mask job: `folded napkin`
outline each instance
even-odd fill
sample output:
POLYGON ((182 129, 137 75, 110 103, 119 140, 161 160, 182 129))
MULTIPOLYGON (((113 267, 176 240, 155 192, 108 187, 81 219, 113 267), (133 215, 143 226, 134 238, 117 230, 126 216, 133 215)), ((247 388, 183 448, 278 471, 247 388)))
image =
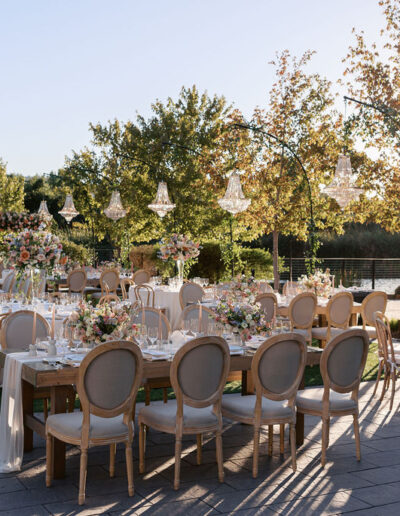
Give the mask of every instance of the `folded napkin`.
POLYGON ((74 354, 69 354, 64 356, 60 361, 60 363, 72 366, 73 367, 79 367, 82 361, 85 357, 87 353, 76 353, 74 354))
POLYGON ((269 337, 261 336, 252 336, 251 339, 247 340, 246 343, 246 347, 248 347, 254 349, 258 349, 258 347, 269 337))
POLYGON ((189 336, 187 338, 181 331, 177 330, 175 330, 171 335, 170 339, 173 346, 173 347, 177 347, 177 348, 184 344, 188 338, 193 338, 189 336))
POLYGON ((171 356, 167 353, 162 351, 146 349, 142 353, 145 360, 153 360, 151 361, 158 360, 166 360, 171 356))
POLYGON ((242 355, 244 351, 242 347, 237 345, 229 345, 230 355, 242 355))

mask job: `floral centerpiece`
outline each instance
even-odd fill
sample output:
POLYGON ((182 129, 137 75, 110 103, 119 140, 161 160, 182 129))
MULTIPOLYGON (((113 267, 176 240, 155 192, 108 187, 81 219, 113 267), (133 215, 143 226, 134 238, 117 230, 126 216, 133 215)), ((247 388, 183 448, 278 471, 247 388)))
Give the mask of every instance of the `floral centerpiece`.
POLYGON ((214 309, 215 315, 215 319, 218 323, 231 326, 233 330, 239 333, 243 341, 250 339, 252 334, 268 334, 271 329, 270 323, 264 322, 263 312, 259 306, 247 303, 235 303, 233 298, 223 297, 214 309))
POLYGON ((230 287, 231 289, 229 295, 239 301, 246 301, 251 304, 255 302, 255 299, 260 292, 259 285, 255 282, 253 277, 248 278, 244 275, 239 275, 231 281, 230 287))
POLYGON ((109 341, 114 340, 125 339, 138 333, 138 326, 131 323, 131 318, 130 307, 105 304, 95 307, 89 304, 82 302, 78 307, 69 317, 68 323, 70 327, 75 329, 76 333, 76 337, 86 344, 93 343, 97 345, 109 341))
POLYGON ((24 212, 20 213, 14 212, 2 212, 0 215, 0 231, 15 232, 19 232, 23 230, 32 230, 36 231, 40 229, 44 229, 48 223, 40 216, 42 215, 35 213, 31 214, 24 212))
POLYGON ((50 233, 41 230, 37 231, 29 229, 21 232, 16 235, 9 234, 4 237, 4 244, 6 249, 4 258, 9 261, 7 266, 15 268, 20 276, 28 269, 39 269, 51 271, 58 262, 62 256, 62 245, 58 237, 50 233))
POLYGON ((174 233, 171 237, 162 239, 160 243, 160 249, 158 255, 163 261, 174 260, 177 264, 178 270, 178 274, 180 281, 183 281, 183 267, 185 262, 191 259, 197 258, 200 253, 200 244, 194 242, 184 235, 174 233))
POLYGON ((302 275, 299 279, 299 283, 305 290, 312 291, 318 296, 325 297, 329 297, 332 287, 332 281, 329 269, 326 269, 324 273, 321 269, 316 269, 314 274, 306 275, 302 275))

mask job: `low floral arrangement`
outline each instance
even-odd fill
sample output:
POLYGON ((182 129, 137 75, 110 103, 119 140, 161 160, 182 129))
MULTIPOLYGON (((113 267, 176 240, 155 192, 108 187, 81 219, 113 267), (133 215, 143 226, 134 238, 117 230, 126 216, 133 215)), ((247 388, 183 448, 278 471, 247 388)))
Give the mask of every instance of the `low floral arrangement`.
POLYGON ((103 261, 99 263, 98 270, 103 271, 109 269, 115 269, 120 270, 122 265, 117 262, 113 261, 103 261))
POLYGON ((10 234, 5 236, 4 241, 5 248, 4 257, 7 262, 7 267, 12 267, 16 269, 21 273, 29 268, 34 269, 43 269, 48 271, 52 270, 62 257, 62 245, 58 237, 50 233, 43 231, 25 230, 15 235, 10 234))
POLYGON ((2 212, 0 215, 0 231, 4 231, 16 233, 25 230, 31 230, 35 231, 43 229, 47 226, 47 222, 43 220, 39 214, 31 214, 24 212, 20 213, 14 212, 2 212))
POLYGON ((72 312, 68 320, 68 325, 76 330, 76 337, 86 344, 91 343, 100 344, 108 341, 115 340, 126 339, 138 333, 138 326, 131 323, 131 307, 105 304, 95 307, 89 304, 82 302, 78 307, 76 311, 72 312))
POLYGON ((236 304, 232 299, 226 298, 222 298, 214 310, 216 322, 221 324, 230 326, 240 334, 242 340, 249 340, 253 334, 268 334, 271 330, 271 324, 264 321, 263 312, 259 306, 246 303, 236 304))
POLYGON ((161 240, 158 256, 161 260, 166 261, 170 259, 177 261, 180 260, 185 262, 186 261, 198 257, 201 248, 199 244, 194 242, 184 235, 174 233, 171 237, 161 240))
POLYGON ((329 268, 328 270, 327 268, 324 273, 321 269, 316 269, 314 274, 306 275, 302 275, 299 279, 299 283, 301 287, 305 290, 312 291, 318 296, 325 297, 329 297, 332 287, 332 282, 329 268))
POLYGON ((246 278, 246 275, 239 275, 231 281, 230 288, 229 296, 239 301, 243 301, 247 302, 251 304, 255 302, 255 299, 260 292, 259 285, 255 281, 253 277, 246 278))

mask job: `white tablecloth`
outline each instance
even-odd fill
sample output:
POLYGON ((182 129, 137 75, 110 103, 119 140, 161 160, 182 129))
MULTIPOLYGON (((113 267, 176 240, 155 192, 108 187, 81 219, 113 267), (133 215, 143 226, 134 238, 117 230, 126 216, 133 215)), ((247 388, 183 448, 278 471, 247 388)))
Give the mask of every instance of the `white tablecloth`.
POLYGON ((30 357, 28 353, 24 352, 20 353, 7 354, 4 369, 0 417, 0 473, 6 473, 20 470, 23 457, 24 432, 23 419, 22 392, 22 384, 21 380, 22 366, 24 362, 41 361, 44 357, 30 357))
MULTIPOLYGON (((172 289, 168 287, 165 288, 161 287, 157 288, 157 286, 154 290, 155 299, 154 300, 154 308, 167 308, 167 316, 169 320, 172 330, 176 330, 179 326, 179 322, 182 310, 180 305, 179 298, 179 289, 172 289)), ((132 303, 136 301, 135 293, 134 292, 134 288, 131 287, 129 290, 129 298, 132 303)))

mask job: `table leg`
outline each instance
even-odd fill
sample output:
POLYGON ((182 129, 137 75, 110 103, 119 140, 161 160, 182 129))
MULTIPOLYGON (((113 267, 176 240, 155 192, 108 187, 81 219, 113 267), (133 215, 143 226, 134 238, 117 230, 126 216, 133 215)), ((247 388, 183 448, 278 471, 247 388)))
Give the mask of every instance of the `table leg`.
POLYGON ((358 313, 352 313, 350 319, 350 326, 357 326, 358 318, 358 313))
POLYGON ((252 376, 251 370, 245 370, 243 371, 242 372, 242 393, 240 394, 245 395, 254 394, 254 384, 252 376))
MULTIPOLYGON (((52 464, 53 472, 53 478, 63 478, 65 475, 65 458, 66 448, 65 443, 57 439, 54 439, 53 466, 52 464)), ((51 398, 51 414, 62 413, 66 413, 67 388, 60 386, 54 386, 50 388, 51 398)))
POLYGON ((25 425, 25 415, 33 415, 33 397, 34 389, 33 385, 23 380, 22 381, 22 401, 23 405, 24 427, 24 452, 32 451, 33 447, 33 430, 25 425))
MULTIPOLYGON (((301 446, 304 442, 304 414, 300 413, 297 410, 296 417, 296 444, 297 446, 301 446)), ((305 378, 303 374, 303 377, 299 387, 299 390, 303 390, 305 386, 305 378)))

